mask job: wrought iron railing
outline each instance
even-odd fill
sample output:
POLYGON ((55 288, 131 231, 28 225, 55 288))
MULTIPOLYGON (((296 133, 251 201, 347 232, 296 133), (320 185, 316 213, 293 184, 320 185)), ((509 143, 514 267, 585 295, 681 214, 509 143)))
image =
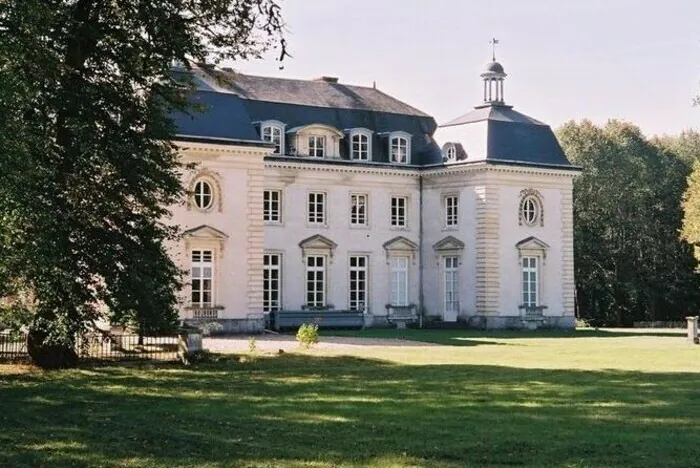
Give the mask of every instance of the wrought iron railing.
MULTIPOLYGON (((110 361, 151 360, 166 361, 174 361, 178 359, 179 336, 142 337, 130 334, 90 334, 77 339, 76 350, 80 358, 86 360, 110 361)), ((0 359, 9 359, 28 358, 27 344, 27 336, 24 332, 11 334, 3 332, 0 336, 0 359)))

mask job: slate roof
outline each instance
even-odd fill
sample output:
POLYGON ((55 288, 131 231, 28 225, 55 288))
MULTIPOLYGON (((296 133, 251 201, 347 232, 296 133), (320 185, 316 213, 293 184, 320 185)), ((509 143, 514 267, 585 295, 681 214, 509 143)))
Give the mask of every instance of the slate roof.
POLYGON ((197 90, 192 93, 191 99, 196 107, 187 113, 177 112, 171 114, 171 118, 177 130, 178 136, 249 141, 260 141, 260 137, 253 125, 250 117, 241 99, 233 94, 227 94, 205 90, 197 90))
POLYGON ((253 101, 261 101, 338 109, 364 110, 426 117, 431 117, 419 110, 374 88, 350 85, 320 79, 316 80, 305 80, 247 75, 241 73, 216 70, 222 85, 241 97, 253 101))
MULTIPOLYGON (((372 131, 372 163, 389 163, 389 132, 402 131, 412 134, 410 165, 392 165, 398 168, 441 163, 442 155, 432 136, 437 127, 435 120, 430 116, 373 88, 350 86, 324 81, 310 81, 260 77, 229 73, 220 73, 217 69, 217 76, 212 78, 200 76, 195 79, 196 90, 193 94, 193 100, 204 107, 204 112, 194 112, 189 115, 178 113, 173 116, 178 135, 197 136, 201 138, 227 138, 233 140, 261 140, 259 123, 268 120, 276 120, 284 123, 287 130, 312 124, 326 124, 342 131, 362 127, 372 131)), ((348 159, 347 137, 341 140, 341 154, 348 159)), ((292 139, 288 135, 287 142, 288 151, 292 139)))
POLYGON ((445 127, 464 125, 487 121, 487 149, 486 160, 500 163, 510 162, 552 166, 563 166, 574 167, 567 159, 550 126, 524 114, 513 110, 511 106, 492 104, 477 107, 472 111, 440 126, 445 127))
MULTIPOLYGON (((374 88, 345 85, 329 80, 298 80, 252 76, 239 73, 209 70, 205 73, 201 71, 193 75, 196 88, 191 99, 204 111, 187 113, 176 113, 172 116, 179 138, 199 141, 210 140, 262 145, 260 131, 260 121, 275 120, 285 123, 287 130, 312 124, 324 124, 342 131, 355 128, 364 128, 372 131, 372 161, 367 164, 390 164, 388 134, 397 131, 407 132, 412 136, 410 161, 408 165, 391 164, 396 168, 414 169, 418 166, 443 165, 443 154, 433 137, 437 124, 432 117, 374 88)), ((487 120, 487 162, 503 164, 526 164, 574 167, 567 160, 550 127, 505 105, 491 104, 478 107, 469 113, 447 123, 443 127, 466 125, 487 120)), ((340 145, 342 159, 348 160, 348 138, 343 138, 340 145)), ((458 160, 466 163, 471 162, 461 146, 458 160)), ((285 154, 290 154, 292 136, 287 134, 285 154)))

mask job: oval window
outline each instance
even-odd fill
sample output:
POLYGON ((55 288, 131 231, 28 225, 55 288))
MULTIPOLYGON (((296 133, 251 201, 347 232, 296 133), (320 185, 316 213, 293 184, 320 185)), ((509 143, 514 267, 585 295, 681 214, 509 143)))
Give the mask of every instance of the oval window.
POLYGON ((194 199, 196 207, 201 210, 205 210, 210 208, 213 203, 213 191, 211 186, 212 185, 205 181, 199 181, 195 184, 194 193, 194 199))
POLYGON ((539 216, 539 207, 535 199, 531 198, 524 199, 522 206, 522 218, 526 225, 532 226, 537 223, 539 216))

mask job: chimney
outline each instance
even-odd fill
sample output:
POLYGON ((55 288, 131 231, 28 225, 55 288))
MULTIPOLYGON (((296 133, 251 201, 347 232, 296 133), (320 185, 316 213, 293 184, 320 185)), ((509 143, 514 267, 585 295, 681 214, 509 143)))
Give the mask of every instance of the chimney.
POLYGON ((321 81, 329 83, 338 83, 339 78, 337 77, 326 76, 322 76, 318 78, 316 78, 312 81, 321 81))

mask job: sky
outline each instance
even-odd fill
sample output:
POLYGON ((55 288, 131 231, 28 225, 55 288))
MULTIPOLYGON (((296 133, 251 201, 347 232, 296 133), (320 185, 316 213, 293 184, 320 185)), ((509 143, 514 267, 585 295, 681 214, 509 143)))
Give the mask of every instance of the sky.
POLYGON ((321 76, 336 76, 341 83, 370 86, 375 82, 379 89, 435 117, 439 125, 467 112, 483 100, 480 71, 491 58, 491 38, 498 38, 496 57, 506 70, 505 101, 517 110, 556 127, 568 121, 587 118, 601 125, 611 118, 637 123, 646 134, 674 134, 688 128, 700 128, 700 106, 694 107, 691 100, 700 93, 700 0, 280 0, 287 28, 286 35, 292 57, 279 64, 272 53, 258 61, 234 63, 233 67, 243 73, 280 77, 310 79, 321 76))

